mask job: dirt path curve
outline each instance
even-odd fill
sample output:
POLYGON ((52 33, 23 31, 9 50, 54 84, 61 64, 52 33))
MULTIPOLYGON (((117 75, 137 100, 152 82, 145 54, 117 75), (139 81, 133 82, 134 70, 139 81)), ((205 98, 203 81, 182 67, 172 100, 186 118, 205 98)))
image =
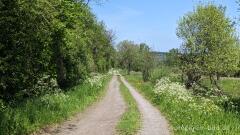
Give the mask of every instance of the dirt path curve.
POLYGON ((169 126, 167 121, 161 114, 157 108, 156 108, 148 101, 141 95, 122 77, 121 78, 122 82, 124 83, 129 90, 132 95, 136 101, 138 105, 138 107, 142 115, 142 117, 143 123, 142 128, 139 132, 140 135, 170 135, 169 126))
POLYGON ((56 129, 45 135, 111 135, 116 134, 115 129, 117 123, 121 117, 121 116, 124 112, 126 107, 123 99, 121 96, 119 89, 119 82, 116 76, 114 76, 111 81, 109 85, 108 90, 106 95, 100 102, 86 110, 83 114, 79 114, 79 116, 77 116, 71 120, 64 123, 59 127, 56 129))

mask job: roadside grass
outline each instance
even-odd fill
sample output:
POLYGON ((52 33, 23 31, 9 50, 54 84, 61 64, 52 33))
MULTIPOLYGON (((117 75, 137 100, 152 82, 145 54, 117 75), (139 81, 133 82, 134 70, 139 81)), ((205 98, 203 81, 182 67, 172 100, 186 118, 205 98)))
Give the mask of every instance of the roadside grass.
POLYGON ((174 134, 179 135, 211 135, 209 134, 216 135, 236 135, 240 133, 240 118, 238 112, 225 111, 219 107, 218 107, 210 100, 195 97, 190 101, 178 100, 177 98, 166 95, 159 96, 154 93, 154 84, 147 82, 146 83, 142 81, 141 75, 137 74, 132 75, 126 75, 127 80, 131 83, 145 96, 154 104, 159 108, 169 121, 173 129, 174 134))
POLYGON ((135 135, 138 131, 140 129, 141 123, 141 115, 138 109, 137 104, 135 100, 132 96, 131 94, 125 85, 120 81, 121 82, 120 86, 120 90, 123 97, 127 105, 127 109, 126 111, 121 118, 117 126, 117 130, 119 135, 135 135))
POLYGON ((21 103, 16 107, 4 106, 0 111, 0 135, 23 135, 30 134, 39 130, 49 125, 56 124, 65 120, 78 113, 82 111, 95 102, 101 98, 104 94, 106 90, 106 86, 111 78, 110 76, 105 76, 96 83, 102 84, 97 86, 93 83, 85 83, 77 86, 71 89, 67 92, 61 92, 49 95, 45 95, 45 96, 28 100, 21 103))
MULTIPOLYGON (((232 78, 224 77, 226 78, 221 78, 220 82, 219 83, 225 93, 231 96, 236 97, 240 97, 240 79, 238 78, 232 78)), ((202 83, 207 86, 210 86, 210 80, 206 78, 206 79, 203 80, 202 83)))
POLYGON ((137 87, 135 88, 138 88, 143 87, 140 89, 138 89, 140 93, 144 95, 148 100, 149 98, 151 102, 153 100, 155 95, 154 94, 152 90, 153 90, 153 86, 155 86, 150 82, 144 82, 142 79, 142 75, 140 74, 130 74, 132 75, 127 75, 125 76, 128 81, 135 86, 137 87))

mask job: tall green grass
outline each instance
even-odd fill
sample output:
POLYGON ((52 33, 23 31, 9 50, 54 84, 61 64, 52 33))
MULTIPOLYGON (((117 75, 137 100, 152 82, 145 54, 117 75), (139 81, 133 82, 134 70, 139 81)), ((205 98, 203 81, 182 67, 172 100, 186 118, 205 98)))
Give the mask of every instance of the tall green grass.
MULTIPOLYGON (((211 113, 205 113, 208 112, 203 109, 205 108, 193 109, 188 106, 191 103, 175 100, 166 96, 157 97, 153 91, 154 85, 148 82, 146 83, 143 82, 140 75, 134 75, 126 76, 127 80, 140 90, 140 92, 146 96, 152 103, 156 105, 167 118, 172 126, 175 135, 236 135, 240 134, 240 117, 238 113, 224 111, 224 109, 211 113)), ((204 104, 201 99, 195 98, 193 104, 200 106, 204 104)))
POLYGON ((224 91, 229 94, 235 97, 239 97, 240 95, 240 79, 239 79, 223 78, 220 83, 221 83, 222 86, 224 91))
MULTIPOLYGON (((230 78, 224 77, 226 78, 221 78, 221 81, 220 79, 219 84, 224 92, 229 95, 235 97, 240 97, 240 79, 238 78, 230 78)), ((206 79, 203 79, 201 83, 206 86, 209 87, 211 87, 210 80, 209 78, 204 78, 206 79)))
POLYGON ((162 67, 154 68, 152 71, 150 75, 150 76, 149 80, 153 83, 156 83, 156 81, 164 77, 170 77, 168 78, 172 81, 181 82, 181 72, 178 68, 167 66, 160 66, 162 67))
POLYGON ((135 99, 134 99, 129 91, 125 85, 121 82, 120 87, 120 89, 121 93, 125 100, 127 105, 127 109, 125 113, 123 115, 117 126, 117 128, 118 134, 123 135, 135 135, 140 128, 141 124, 141 115, 138 109, 135 99))
POLYGON ((58 123, 63 121, 77 113, 83 111, 87 107, 100 98, 104 93, 106 88, 105 87, 109 81, 111 77, 107 76, 98 83, 104 84, 100 87, 96 87, 90 83, 86 83, 77 86, 64 93, 62 92, 49 95, 46 95, 42 97, 32 99, 28 99, 28 100, 18 104, 18 106, 14 107, 7 106, 1 109, 0 110, 0 135, 24 135, 32 133, 40 129, 45 127, 47 125, 58 123))

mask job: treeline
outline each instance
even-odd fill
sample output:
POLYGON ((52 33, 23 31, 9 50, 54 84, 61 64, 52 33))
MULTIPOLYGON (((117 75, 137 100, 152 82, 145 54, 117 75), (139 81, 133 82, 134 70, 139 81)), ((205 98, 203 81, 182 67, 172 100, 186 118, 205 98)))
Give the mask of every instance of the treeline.
POLYGON ((7 101, 37 96, 44 94, 53 92, 56 85, 63 90, 82 82, 83 82, 90 72, 105 72, 114 65, 115 50, 112 45, 113 39, 113 34, 107 30, 103 23, 98 21, 86 3, 82 0, 78 1, 74 0, 36 0, 32 1, 26 0, 1 0, 0 3, 0 83, 0 99, 7 101))
POLYGON ((124 40, 117 45, 117 55, 118 67, 120 67, 122 69, 126 69, 129 75, 130 73, 130 71, 139 71, 143 73, 143 77, 144 81, 148 81, 150 76, 151 70, 153 67, 155 63, 154 55, 151 51, 150 47, 147 44, 143 43, 137 44, 132 41, 124 40))

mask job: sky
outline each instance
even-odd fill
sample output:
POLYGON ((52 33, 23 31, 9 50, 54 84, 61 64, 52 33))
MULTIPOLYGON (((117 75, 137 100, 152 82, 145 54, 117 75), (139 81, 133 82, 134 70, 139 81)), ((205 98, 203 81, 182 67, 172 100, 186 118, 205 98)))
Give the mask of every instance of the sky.
MULTIPOLYGON (((99 21, 103 21, 106 25, 108 30, 109 29, 114 31, 116 35, 116 43, 117 43, 123 40, 130 40, 136 43, 146 43, 150 46, 152 50, 164 52, 168 51, 173 48, 179 48, 182 42, 176 35, 176 31, 178 20, 183 16, 190 11, 193 11, 194 7, 199 3, 199 0, 108 0, 100 4, 91 3, 91 7, 93 12, 97 17, 99 21)), ((202 0, 202 2, 213 2, 216 4, 226 6, 226 15, 235 21, 237 21, 240 14, 236 0, 202 0)))

